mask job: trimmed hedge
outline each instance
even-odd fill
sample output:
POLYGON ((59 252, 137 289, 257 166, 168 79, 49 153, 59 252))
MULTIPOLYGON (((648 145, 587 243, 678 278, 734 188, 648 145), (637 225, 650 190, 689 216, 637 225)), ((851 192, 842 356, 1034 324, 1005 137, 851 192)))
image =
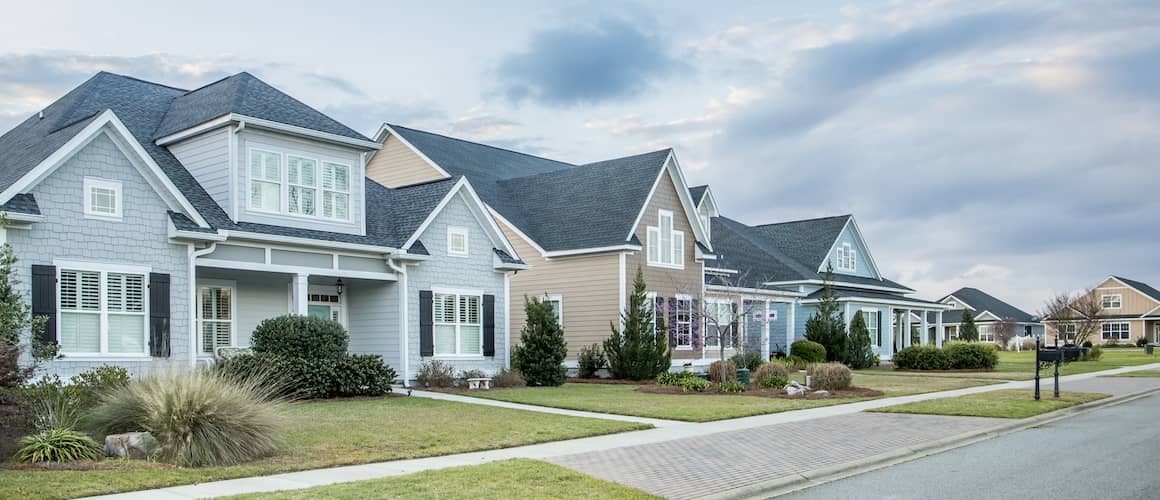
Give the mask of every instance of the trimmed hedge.
POLYGON ((894 355, 893 362, 897 369, 915 370, 980 369, 993 369, 998 363, 997 346, 988 343, 972 342, 950 342, 941 349, 931 345, 912 346, 905 348, 894 355))
POLYGON ((282 394, 293 397, 308 398, 327 398, 361 396, 378 396, 391 392, 391 385, 397 376, 395 370, 384 363, 380 355, 348 355, 331 358, 311 359, 260 354, 239 356, 218 362, 215 367, 227 375, 241 378, 266 377, 279 386, 282 394))
POLYGON ((826 349, 822 344, 808 340, 797 340, 791 344, 791 355, 801 360, 806 363, 820 363, 826 361, 826 349))
POLYGON ((897 369, 914 370, 943 370, 951 368, 951 362, 946 352, 934 346, 926 345, 912 345, 901 350, 894 355, 893 362, 897 369))
POLYGON ((251 345, 254 353, 274 355, 291 358, 317 359, 343 357, 348 351, 348 334, 339 322, 310 316, 284 315, 261 321, 252 335, 251 345))

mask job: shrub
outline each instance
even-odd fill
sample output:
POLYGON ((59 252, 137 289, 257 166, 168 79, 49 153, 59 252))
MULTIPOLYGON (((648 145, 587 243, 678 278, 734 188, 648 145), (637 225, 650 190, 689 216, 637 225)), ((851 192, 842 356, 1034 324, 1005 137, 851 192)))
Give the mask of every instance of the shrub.
POLYGON ((759 352, 750 350, 737 353, 730 358, 733 363, 740 368, 744 368, 753 372, 766 363, 763 355, 759 352))
POLYGON ((31 378, 36 368, 32 366, 20 366, 19 359, 25 348, 24 346, 17 343, 4 341, 0 341, 0 388, 7 387, 18 387, 22 385, 31 378))
POLYGON ((687 377, 680 380, 679 383, 675 384, 682 388, 682 391, 687 392, 702 392, 711 386, 710 382, 699 377, 687 377))
POLYGON ((978 328, 974 320, 974 317, 969 310, 964 309, 962 315, 959 336, 961 340, 969 342, 975 342, 979 340, 979 335, 978 328))
POLYGON ((127 385, 131 382, 128 371, 123 367, 108 365, 104 365, 80 373, 72 377, 70 388, 77 393, 78 403, 81 408, 90 408, 96 405, 104 394, 127 385))
POLYGON ((1097 361, 1101 358, 1102 354, 1102 348, 1099 346, 1094 346, 1088 350, 1088 352, 1081 356, 1081 361, 1097 361))
POLYGON ((449 364, 439 360, 430 360, 422 363, 419 370, 416 378, 418 384, 422 387, 426 387, 445 388, 453 386, 455 382, 454 372, 454 368, 449 364))
POLYGON ((944 370, 951 367, 951 362, 946 352, 934 346, 926 345, 912 345, 901 350, 894 355, 893 362, 897 369, 918 370, 944 370))
POLYGON ((1136 342, 1136 346, 1141 348, 1147 346, 1148 342, 1147 338, 1143 337, 1139 337, 1136 342))
POLYGON ((97 460, 103 453, 102 447, 90 437, 80 432, 69 429, 52 429, 22 438, 17 445, 21 447, 13 457, 13 461, 25 463, 44 463, 53 462, 58 463, 85 460, 97 460))
POLYGON ((1034 338, 1022 340, 1020 346, 1021 350, 1026 351, 1034 351, 1036 347, 1036 341, 1034 338))
POLYGON ((599 344, 595 343, 589 346, 585 346, 580 349, 578 362, 579 366, 578 374, 580 378, 594 378, 598 370, 604 367, 606 360, 603 350, 599 344))
POLYGON ((1087 347, 1089 348, 1093 346, 1092 342, 1089 340, 1082 342, 1082 347, 1087 347))
MULTIPOLYGON (((842 361, 846 359, 849 343, 846 321, 840 311, 836 296, 831 285, 833 280, 832 269, 828 266, 823 278, 822 294, 817 304, 814 308, 814 314, 808 318, 805 324, 805 339, 820 343, 824 348, 824 358, 817 361, 842 361)), ((791 346, 791 355, 795 351, 791 346)))
POLYGON ((656 381, 658 385, 681 385, 685 380, 692 379, 704 380, 696 374, 689 372, 681 372, 664 372, 657 376, 656 381))
POLYGON ((735 380, 729 380, 720 383, 718 387, 719 392, 736 393, 743 392, 745 389, 745 385, 739 381, 735 380))
POLYGON ((255 354, 266 354, 285 357, 310 359, 337 358, 346 354, 348 347, 348 334, 339 322, 310 316, 301 316, 290 314, 262 320, 252 334, 251 345, 255 354))
POLYGON ((710 365, 709 372, 710 380, 718 383, 736 379, 737 366, 732 361, 715 361, 710 365))
POLYGON ((875 364, 874 360, 875 356, 873 349, 869 331, 861 310, 854 315, 849 331, 849 341, 846 356, 843 362, 853 369, 863 369, 871 367, 875 364))
POLYGON ((782 389, 789 383, 788 377, 776 375, 768 375, 758 379, 758 385, 763 388, 782 389))
POLYGON ((535 386, 558 386, 563 384, 566 379, 566 369, 563 364, 567 354, 567 348, 562 327, 558 323, 551 305, 535 298, 529 299, 525 298, 526 323, 521 332, 520 345, 514 348, 512 355, 512 366, 520 371, 527 384, 535 386))
POLYGON ((850 387, 852 380, 852 373, 850 369, 843 364, 835 362, 829 362, 811 367, 807 374, 811 377, 811 387, 816 390, 824 390, 831 391, 842 390, 850 387))
POLYGON ((1118 347, 1119 343, 1119 339, 1112 337, 1114 338, 1109 338, 1105 340, 1104 339, 1103 345, 1104 347, 1108 347, 1113 348, 1118 347))
POLYGON ((517 370, 511 370, 504 368, 492 377, 492 386, 498 388, 506 388, 523 387, 527 384, 517 370))
POLYGON ((664 324, 663 317, 657 318, 654 313, 660 309, 647 294, 642 268, 638 266, 634 279, 633 288, 624 311, 622 311, 620 325, 610 322, 611 334, 604 342, 604 348, 608 361, 609 371, 614 378, 637 380, 651 379, 670 368, 671 358, 668 332, 664 324))
POLYGON ((806 363, 818 363, 826 361, 826 349, 822 344, 809 340, 799 340, 792 343, 790 351, 792 357, 796 357, 806 363))
POLYGON ((972 342, 950 342, 943 347, 951 369, 992 369, 998 364, 998 357, 997 348, 991 344, 972 342))
POLYGON ((757 370, 751 373, 751 379, 761 382, 760 381, 768 377, 774 376, 781 377, 788 379, 790 370, 780 363, 767 363, 758 368, 757 370))
POLYGON ((275 450, 283 424, 278 411, 284 400, 278 397, 276 388, 260 377, 239 378, 204 369, 184 370, 171 369, 158 371, 110 392, 91 414, 94 429, 104 434, 147 430, 157 442, 157 457, 164 461, 182 466, 205 466, 230 465, 248 461, 270 454, 275 450))
POLYGON ((55 374, 43 378, 35 383, 25 386, 21 392, 21 397, 23 405, 29 414, 32 427, 39 432, 48 432, 55 429, 65 430, 76 429, 83 413, 79 403, 78 393, 62 383, 55 374))
POLYGON ((377 396, 392 392, 391 384, 395 381, 396 373, 394 369, 383 363, 380 355, 346 355, 335 358, 310 359, 262 354, 253 354, 224 359, 214 365, 215 371, 234 379, 242 381, 254 378, 262 379, 275 388, 280 395, 295 398, 326 398, 360 396, 377 396))

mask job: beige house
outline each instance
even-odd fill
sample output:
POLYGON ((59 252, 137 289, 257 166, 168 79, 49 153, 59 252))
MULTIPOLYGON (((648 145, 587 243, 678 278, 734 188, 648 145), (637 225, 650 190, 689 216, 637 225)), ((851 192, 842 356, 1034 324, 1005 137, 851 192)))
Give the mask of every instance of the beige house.
POLYGON ((468 178, 515 249, 516 256, 531 267, 511 276, 508 284, 513 302, 508 317, 513 345, 517 343, 525 317, 519 297, 538 297, 553 303, 568 340, 570 367, 581 347, 605 340, 624 309, 638 266, 644 273, 650 295, 666 310, 673 330, 674 364, 701 357, 701 350, 692 345, 698 297, 702 294, 705 261, 713 259, 710 241, 673 150, 669 149, 583 165, 572 164, 395 125, 384 125, 375 139, 383 145, 367 162, 367 177, 391 188, 462 176, 468 178))
MULTIPOLYGON (((1110 276, 1100 283, 1092 292, 1100 302, 1103 310, 1099 316, 1100 332, 1089 339, 1093 344, 1105 344, 1114 342, 1119 344, 1134 343, 1142 337, 1153 343, 1160 343, 1160 291, 1143 282, 1117 276, 1110 276)), ((1074 325, 1060 324, 1049 322, 1047 326, 1048 343, 1053 342, 1059 329, 1063 330, 1062 342, 1075 341, 1074 325)))

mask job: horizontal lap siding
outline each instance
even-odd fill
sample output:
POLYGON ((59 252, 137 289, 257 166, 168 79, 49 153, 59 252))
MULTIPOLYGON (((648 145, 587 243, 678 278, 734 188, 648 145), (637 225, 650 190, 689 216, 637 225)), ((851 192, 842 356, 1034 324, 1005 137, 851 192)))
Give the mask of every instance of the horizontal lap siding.
POLYGON ((367 177, 388 187, 398 187, 440 179, 447 177, 432 166, 395 136, 391 135, 384 141, 383 146, 368 163, 366 169, 367 177))
POLYGON ((349 350, 353 353, 382 355, 384 362, 401 371, 401 362, 399 330, 400 323, 399 312, 399 292, 401 288, 396 282, 386 283, 358 282, 347 286, 348 290, 343 297, 347 302, 347 318, 349 325, 350 337, 349 350))
POLYGON ((170 146, 170 150, 173 154, 197 180, 212 198, 229 212, 232 208, 230 201, 230 177, 228 140, 230 131, 224 128, 203 134, 170 146))
POLYGON ((1116 280, 1110 279, 1104 282, 1095 290, 1096 299, 1099 300, 1103 294, 1118 294, 1122 296, 1122 307, 1119 309, 1106 309, 1103 314, 1114 315, 1142 315, 1157 307, 1160 303, 1128 287, 1116 280))

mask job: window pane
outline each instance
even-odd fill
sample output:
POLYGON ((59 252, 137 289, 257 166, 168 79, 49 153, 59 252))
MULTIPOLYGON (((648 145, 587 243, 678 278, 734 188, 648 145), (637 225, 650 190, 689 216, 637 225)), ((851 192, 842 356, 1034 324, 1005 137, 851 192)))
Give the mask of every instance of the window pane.
POLYGON ((436 325, 434 328, 434 350, 435 354, 455 354, 455 325, 436 325))
POLYGON ((116 214, 116 190, 94 187, 90 191, 90 211, 98 213, 116 214))
POLYGON ((109 311, 120 312, 143 312, 144 275, 109 273, 106 279, 107 306, 109 311))
POLYGON ((477 296, 460 296, 459 310, 460 323, 471 324, 477 325, 481 323, 480 318, 480 298, 477 296))
POLYGON ((437 323, 456 323, 455 306, 455 295, 447 294, 435 294, 433 307, 434 313, 434 321, 437 323))
POLYGON ((649 227, 647 230, 647 260, 650 262, 658 262, 659 232, 657 228, 653 227, 649 227))
POLYGON ((251 182, 251 206, 258 209, 272 211, 278 211, 280 208, 280 185, 274 183, 258 181, 251 182))
POLYGON ((100 308, 100 272, 79 272, 80 284, 80 292, 79 296, 80 308, 82 310, 98 311, 100 308))
POLYGON ((61 350, 65 352, 94 353, 99 352, 100 346, 99 336, 100 318, 97 314, 74 313, 62 312, 60 318, 60 338, 61 350))
POLYGON ((288 207, 289 212, 307 215, 314 215, 315 211, 315 205, 314 201, 315 193, 314 189, 298 187, 299 186, 289 186, 288 207))
POLYGON ((481 354, 481 326, 462 326, 460 330, 460 354, 473 354, 477 355, 481 354))
POLYGON ((108 314, 108 353, 144 353, 144 330, 145 316, 140 314, 108 314))
POLYGON ((684 244, 683 233, 679 232, 675 232, 673 236, 673 264, 681 264, 684 260, 684 244))
POLYGON ((223 321, 212 321, 208 320, 202 322, 202 352, 208 354, 213 354, 217 347, 227 347, 231 345, 231 323, 223 321))

